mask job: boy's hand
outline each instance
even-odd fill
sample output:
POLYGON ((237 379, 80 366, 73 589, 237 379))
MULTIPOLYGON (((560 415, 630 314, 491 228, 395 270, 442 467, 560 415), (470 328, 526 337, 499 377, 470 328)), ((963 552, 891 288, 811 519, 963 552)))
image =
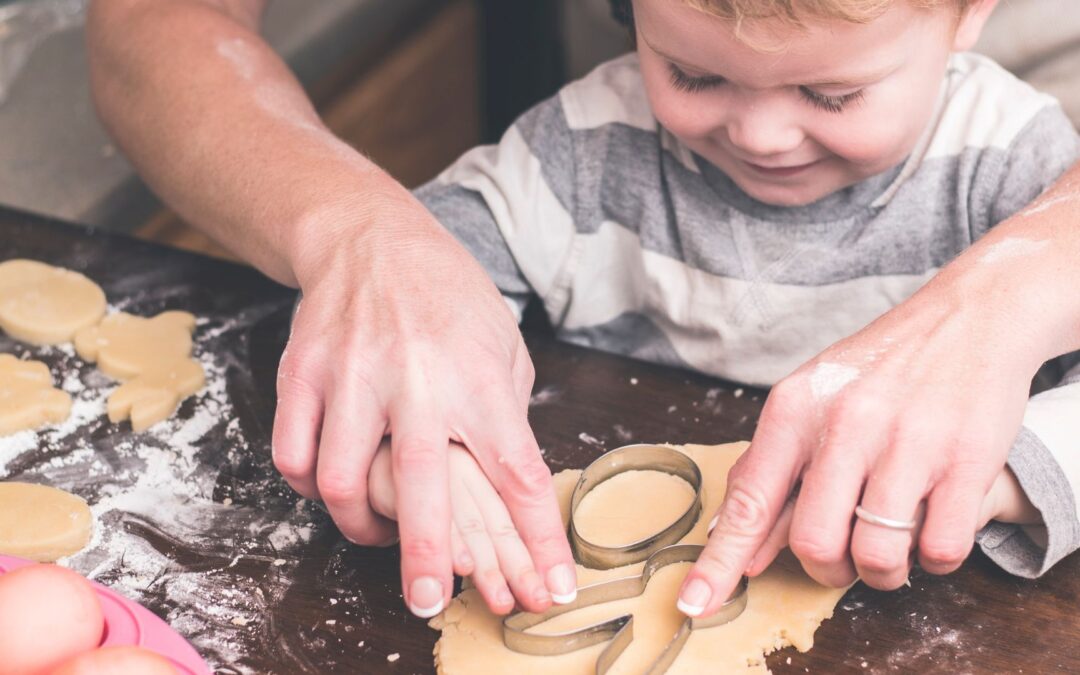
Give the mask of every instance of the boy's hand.
MULTIPOLYGON (((432 616, 448 603, 452 589, 451 510, 447 449, 450 440, 466 445, 497 490, 512 520, 505 535, 520 533, 527 556, 520 569, 533 568, 550 590, 563 595, 576 587, 573 560, 560 517, 552 480, 527 422, 527 406, 533 379, 532 365, 512 313, 478 264, 399 186, 401 203, 383 204, 382 215, 370 212, 377 199, 354 205, 350 213, 370 225, 361 230, 335 229, 334 222, 311 223, 309 235, 297 247, 294 264, 304 296, 278 370, 278 404, 273 437, 274 463, 295 490, 310 498, 321 498, 344 535, 358 544, 390 544, 395 534, 392 526, 369 506, 368 473, 382 437, 391 435, 401 547, 403 590, 407 605, 417 616, 432 616)), ((519 598, 529 611, 543 611, 552 601, 542 585, 519 598)))
MULTIPOLYGON (((954 571, 968 555, 980 522, 980 504, 1002 469, 1022 420, 1032 376, 1050 349, 1027 326, 1024 307, 1009 302, 1016 295, 997 288, 974 294, 954 275, 942 273, 917 294, 858 333, 834 345, 773 387, 750 447, 729 474, 727 493, 705 551, 684 582, 680 595, 684 604, 711 615, 746 571, 761 571, 771 560, 778 540, 786 539, 808 573, 820 583, 838 587, 851 583, 857 575, 874 588, 893 589, 905 583, 915 548, 923 568, 938 575, 954 571), (916 520, 925 507, 925 520, 920 532, 896 530, 858 520, 852 525, 856 505, 876 515, 899 521, 916 520)), ((1002 286, 1013 282, 1005 275, 999 275, 1002 286)))
MULTIPOLYGON (((542 581, 533 568, 527 551, 516 531, 504 504, 474 459, 463 446, 455 443, 450 445, 448 458, 450 483, 452 525, 451 538, 455 574, 470 576, 491 611, 504 616, 514 608, 516 597, 522 606, 542 603, 547 592, 542 581)), ((389 519, 396 520, 397 514, 390 445, 385 441, 375 457, 369 477, 370 500, 374 511, 389 519)))

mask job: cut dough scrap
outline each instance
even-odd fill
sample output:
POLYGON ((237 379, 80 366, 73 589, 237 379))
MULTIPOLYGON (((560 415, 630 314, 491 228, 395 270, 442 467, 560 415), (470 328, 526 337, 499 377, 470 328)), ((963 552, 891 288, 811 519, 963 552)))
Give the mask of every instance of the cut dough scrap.
POLYGON ((41 562, 51 562, 79 551, 88 543, 92 529, 92 515, 87 503, 80 497, 58 489, 42 485, 13 482, 0 482, 0 554, 10 555, 41 562))
POLYGON ((123 384, 107 400, 107 411, 110 421, 114 423, 130 417, 133 430, 139 432, 169 417, 176 409, 181 401, 200 390, 206 381, 203 367, 194 359, 182 358, 153 368, 123 384))
POLYGON ((32 429, 47 423, 58 423, 68 418, 72 404, 71 398, 67 393, 53 387, 52 377, 45 363, 33 361, 23 361, 9 354, 0 354, 0 436, 11 434, 26 429, 32 429))
MULTIPOLYGON (((812 647, 814 632, 823 620, 832 616, 834 606, 847 590, 821 587, 806 576, 794 559, 784 555, 759 577, 750 580, 747 609, 729 624, 694 632, 668 673, 690 673, 767 672, 764 656, 789 644, 804 652, 812 647)), ((502 642, 501 618, 489 612, 476 589, 468 589, 457 595, 445 612, 431 621, 432 626, 443 631, 434 651, 437 671, 449 675, 511 672, 516 675, 594 673, 596 659, 604 644, 557 656, 531 656, 510 651, 502 642)), ((533 629, 540 633, 567 630, 630 611, 635 613, 634 640, 609 671, 613 673, 641 673, 660 653, 684 618, 675 608, 676 594, 690 564, 671 565, 657 572, 642 596, 582 609, 553 619, 533 629)), ((703 472, 703 515, 682 543, 705 543, 707 523, 723 498, 728 470, 747 446, 746 442, 719 446, 687 446, 680 449, 696 461, 703 472)), ((606 571, 577 567, 580 586, 640 573, 643 562, 606 571)), ((554 476, 564 521, 568 522, 570 496, 580 471, 564 471, 554 476)), ((686 499, 681 490, 652 493, 638 490, 636 498, 657 503, 660 510, 669 499, 686 499)), ((620 505, 592 504, 592 509, 615 512, 620 505)), ((625 496, 625 486, 608 494, 625 496)), ((603 497, 594 490, 591 497, 603 497)))
POLYGON ((96 324, 106 312, 106 296, 99 286, 80 273, 31 260, 15 259, 0 263, 0 329, 15 339, 39 345, 56 344, 70 341, 78 330, 96 324))
POLYGON ((192 334, 195 327, 195 317, 188 312, 168 311, 151 318, 140 317, 122 312, 110 315, 97 325, 81 329, 75 336, 75 348, 80 357, 91 362, 96 362, 103 372, 117 379, 126 380, 148 371, 160 368, 162 363, 171 363, 190 356, 192 351, 192 334))

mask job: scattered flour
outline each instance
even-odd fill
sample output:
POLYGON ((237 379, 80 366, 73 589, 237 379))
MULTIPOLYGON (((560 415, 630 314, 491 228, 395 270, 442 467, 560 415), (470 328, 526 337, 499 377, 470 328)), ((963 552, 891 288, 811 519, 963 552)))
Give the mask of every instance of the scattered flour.
POLYGON ((856 368, 840 364, 822 362, 817 364, 810 378, 811 393, 816 400, 821 401, 833 397, 849 384, 858 378, 860 372, 856 368))
POLYGON ((1032 240, 1016 237, 1007 237, 992 245, 979 259, 979 264, 993 264, 1003 261, 1033 254, 1046 249, 1051 243, 1047 240, 1032 240))

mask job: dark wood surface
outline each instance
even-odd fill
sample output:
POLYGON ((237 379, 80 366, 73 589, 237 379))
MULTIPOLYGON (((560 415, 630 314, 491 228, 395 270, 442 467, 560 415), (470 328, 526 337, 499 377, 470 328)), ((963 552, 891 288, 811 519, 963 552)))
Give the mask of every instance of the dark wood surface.
MULTIPOLYGON (((98 525, 133 532, 169 562, 158 576, 135 584, 124 575, 124 558, 95 562, 97 581, 125 580, 122 590, 178 626, 219 672, 298 673, 431 673, 431 651, 437 635, 402 607, 396 551, 362 549, 345 543, 319 508, 297 499, 274 473, 269 456, 276 365, 285 342, 293 293, 243 267, 0 209, 0 259, 28 257, 80 270, 103 285, 111 303, 142 315, 179 307, 203 317, 196 348, 223 366, 228 413, 201 439, 195 459, 213 486, 202 499, 187 500, 185 507, 214 508, 212 521, 164 516, 156 520, 120 512, 98 525), (283 551, 252 523, 302 518, 310 530, 306 542, 283 551), (199 574, 204 594, 196 601, 179 599, 171 582, 199 574), (241 627, 214 608, 225 601, 251 609, 241 627), (210 620, 179 621, 192 616, 210 620)), ((817 632, 815 649, 805 655, 787 648, 767 660, 773 672, 1072 672, 1080 669, 1080 557, 1067 559, 1037 582, 1009 577, 977 552, 957 574, 937 578, 916 570, 909 588, 886 594, 856 585, 817 632)), ((580 468, 607 448, 631 442, 718 443, 751 438, 764 393, 705 377, 568 346, 539 333, 527 335, 538 373, 531 420, 551 469, 580 468)), ((0 469, 0 478, 41 480, 50 465, 89 442, 104 457, 134 437, 129 426, 98 422, 39 451, 30 450, 0 469)), ((67 472, 57 482, 95 502, 123 472, 90 478, 67 472)), ((41 358, 58 370, 81 367, 60 352, 27 348, 0 336, 0 350, 41 358)), ((191 416, 197 401, 183 405, 178 416, 191 416)))

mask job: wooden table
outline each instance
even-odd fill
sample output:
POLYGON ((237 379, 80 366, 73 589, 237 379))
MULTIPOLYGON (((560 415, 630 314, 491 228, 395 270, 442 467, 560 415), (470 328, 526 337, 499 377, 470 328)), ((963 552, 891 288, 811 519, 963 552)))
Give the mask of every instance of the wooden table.
MULTIPOLYGON (((41 446, 0 462, 0 477, 50 482, 82 494, 94 504, 139 479, 138 453, 151 450, 188 466, 177 497, 164 488, 157 510, 117 508, 100 518, 99 526, 139 544, 117 554, 116 546, 73 560, 73 567, 130 595, 169 621, 197 645, 218 672, 301 673, 424 673, 432 671, 431 651, 437 634, 406 612, 401 601, 397 551, 361 549, 344 542, 326 515, 311 503, 298 500, 276 475, 268 458, 276 365, 285 341, 293 293, 243 267, 0 209, 0 259, 28 257, 80 270, 103 285, 112 304, 142 315, 173 308, 190 310, 203 319, 197 333, 197 350, 218 367, 217 401, 197 398, 181 407, 176 436, 138 436, 127 426, 96 419, 63 436, 43 436, 41 446), (193 436, 192 421, 199 419, 203 405, 221 415, 193 436), (135 559, 161 561, 152 577, 131 568, 135 559), (279 520, 304 536, 276 536, 279 520), (92 454, 97 470, 79 469, 92 454)), ((773 672, 1068 672, 1080 669, 1080 557, 1069 558, 1037 582, 1011 578, 976 552, 959 573, 939 578, 915 571, 911 587, 887 594, 855 586, 818 631, 814 650, 802 655, 789 648, 768 659, 773 672)), ((764 393, 705 377, 560 344, 546 334, 527 335, 538 373, 531 421, 552 470, 583 466, 606 448, 630 442, 717 443, 751 438, 764 393)), ((60 380, 71 374, 100 388, 100 378, 63 350, 27 348, 0 336, 0 350, 44 359, 60 380)))

